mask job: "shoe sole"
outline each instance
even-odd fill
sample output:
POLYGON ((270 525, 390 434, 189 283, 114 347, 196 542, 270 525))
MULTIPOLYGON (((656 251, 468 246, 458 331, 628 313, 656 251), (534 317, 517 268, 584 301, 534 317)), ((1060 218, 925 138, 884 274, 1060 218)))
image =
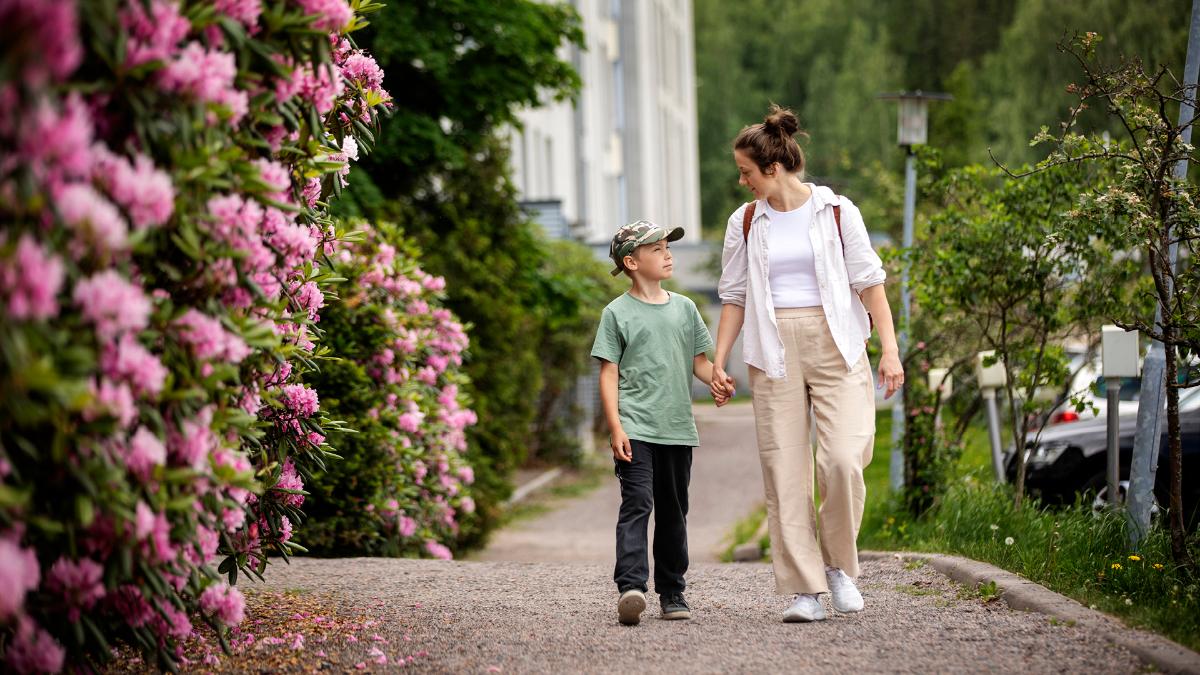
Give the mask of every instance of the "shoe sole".
POLYGON ((645 610, 646 604, 644 596, 639 594, 630 594, 620 599, 618 605, 618 617, 621 624, 626 625, 635 625, 639 623, 641 613, 645 610))
POLYGON ((690 611, 676 611, 668 613, 664 613, 661 615, 661 619, 666 620, 686 620, 691 619, 690 611))
POLYGON ((788 615, 783 618, 783 623, 807 623, 826 620, 824 615, 813 617, 807 617, 796 615, 788 615))
POLYGON ((844 614, 849 614, 858 613, 863 611, 864 607, 862 606, 855 608, 844 609, 835 605, 834 604, 834 609, 838 612, 844 614))

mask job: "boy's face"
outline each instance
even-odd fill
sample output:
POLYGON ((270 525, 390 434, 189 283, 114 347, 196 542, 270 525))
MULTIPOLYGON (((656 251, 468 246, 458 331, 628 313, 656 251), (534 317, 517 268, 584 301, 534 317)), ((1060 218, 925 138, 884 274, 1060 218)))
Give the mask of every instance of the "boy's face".
POLYGON ((664 239, 637 247, 632 254, 624 258, 624 265, 631 273, 651 281, 660 281, 670 278, 673 272, 673 259, 668 241, 664 239))

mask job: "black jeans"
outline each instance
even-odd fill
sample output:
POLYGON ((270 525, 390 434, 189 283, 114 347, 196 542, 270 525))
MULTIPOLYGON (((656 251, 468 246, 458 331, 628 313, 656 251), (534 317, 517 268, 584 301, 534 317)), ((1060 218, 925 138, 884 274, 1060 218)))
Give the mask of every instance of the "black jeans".
POLYGON ((632 462, 615 461, 615 472, 620 481, 622 498, 616 530, 616 561, 614 577, 620 593, 634 588, 647 593, 648 566, 647 559, 647 530, 651 510, 656 518, 653 547, 655 592, 664 596, 685 590, 684 578, 689 562, 686 529, 692 448, 652 443, 631 439, 632 462))

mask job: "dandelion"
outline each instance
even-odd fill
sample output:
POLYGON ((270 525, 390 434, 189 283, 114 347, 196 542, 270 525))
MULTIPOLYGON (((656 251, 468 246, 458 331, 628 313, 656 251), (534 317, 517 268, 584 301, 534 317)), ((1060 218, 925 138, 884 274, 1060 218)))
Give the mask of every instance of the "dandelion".
POLYGON ((1129 606, 1133 606, 1133 602, 1131 598, 1126 598, 1124 601, 1125 605, 1129 606))
POLYGON ((1014 538, 1010 536, 1011 537, 1007 537, 1004 541, 1005 544, 1009 546, 1013 545, 1015 542, 1014 538))
POLYGON ((1158 571, 1162 571, 1164 569, 1164 565, 1163 565, 1159 563, 1155 563, 1154 565, 1153 563, 1153 568, 1158 571))
POLYGON ((1128 555, 1128 560, 1135 562, 1139 562, 1141 561, 1141 557, 1137 555, 1130 555, 1129 557, 1128 555))
POLYGON ((997 531, 999 528, 1000 527, 996 524, 992 524, 991 523, 990 528, 993 531, 997 531))
POLYGON ((1116 570, 1121 570, 1123 566, 1119 563, 1114 563, 1111 565, 1111 569, 1116 570))

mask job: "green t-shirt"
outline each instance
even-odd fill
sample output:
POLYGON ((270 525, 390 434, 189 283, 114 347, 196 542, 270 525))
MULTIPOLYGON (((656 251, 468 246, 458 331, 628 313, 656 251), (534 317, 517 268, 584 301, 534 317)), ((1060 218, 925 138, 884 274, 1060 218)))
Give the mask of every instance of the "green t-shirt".
POLYGON ((625 293, 614 300, 604 309, 591 353, 595 357, 619 365, 618 412, 623 429, 630 438, 653 443, 694 447, 700 444, 691 405, 691 383, 694 357, 711 349, 713 345, 710 334, 695 304, 687 297, 670 292, 668 302, 661 304, 646 303, 625 293))

